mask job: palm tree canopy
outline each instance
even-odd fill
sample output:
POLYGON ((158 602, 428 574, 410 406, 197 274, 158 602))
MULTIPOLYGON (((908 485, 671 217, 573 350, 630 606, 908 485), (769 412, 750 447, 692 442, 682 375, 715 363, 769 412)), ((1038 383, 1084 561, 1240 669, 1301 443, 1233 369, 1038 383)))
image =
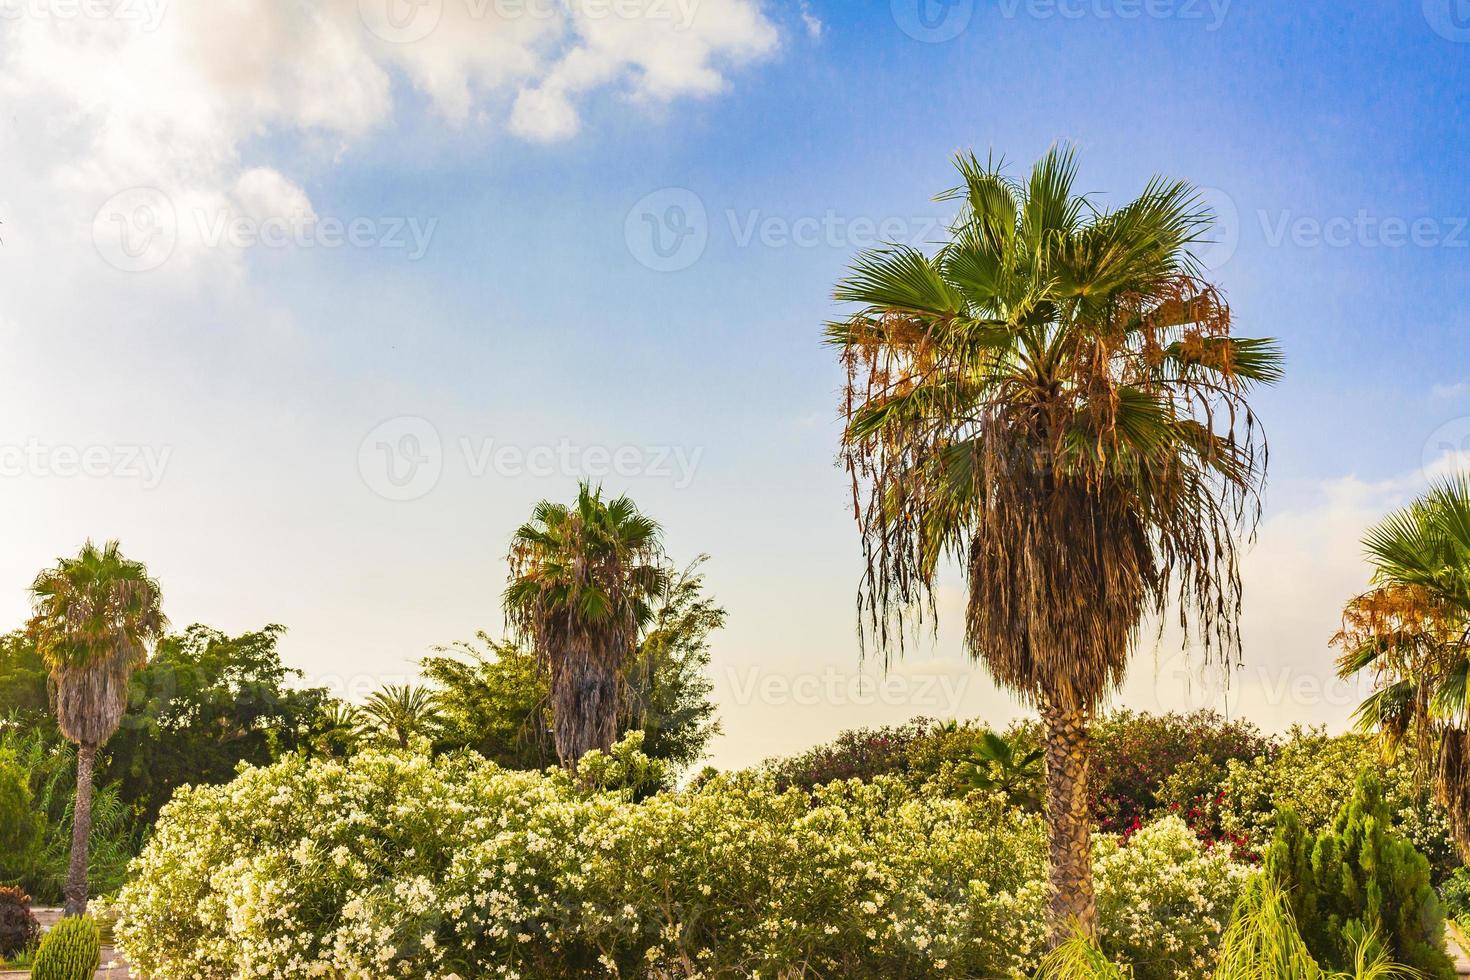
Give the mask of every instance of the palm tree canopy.
POLYGON ((55 689, 58 724, 67 737, 81 745, 100 746, 116 729, 126 709, 128 679, 132 671, 146 664, 149 647, 161 637, 168 623, 161 610, 161 589, 142 563, 124 558, 117 541, 109 541, 100 549, 89 540, 75 558, 61 558, 55 567, 41 572, 31 587, 34 615, 31 626, 55 689))
POLYGON ((1369 669, 1378 677, 1378 689, 1362 704, 1357 715, 1362 728, 1382 730, 1392 748, 1412 732, 1418 735, 1421 748, 1432 750, 1432 739, 1444 725, 1463 730, 1470 721, 1470 511, 1470 476, 1463 475, 1434 484, 1425 496, 1399 512, 1391 515, 1367 534, 1364 543, 1374 569, 1373 588, 1352 601, 1345 610, 1343 629, 1334 640, 1343 650, 1338 669, 1344 678, 1369 669))
POLYGON ((932 617, 936 569, 946 556, 966 566, 969 583, 967 643, 1001 682, 1028 699, 1089 708, 1120 681, 1140 621, 1176 600, 1183 625, 1196 628, 1208 651, 1236 650, 1239 597, 1236 536, 1254 527, 1266 454, 1245 395, 1281 375, 1281 355, 1273 341, 1233 337, 1231 311, 1220 291, 1205 281, 1190 249, 1206 239, 1213 217, 1190 184, 1155 178, 1135 201, 1110 211, 1075 191, 1074 153, 1054 147, 1023 182, 1008 178, 1001 163, 959 156, 960 186, 939 196, 960 204, 950 239, 930 254, 900 245, 864 253, 835 291, 837 301, 859 306, 855 315, 828 326, 828 342, 840 348, 847 368, 844 449, 867 558, 859 615, 887 657, 903 651, 905 627, 932 617))
POLYGON ((360 713, 367 727, 376 729, 393 737, 401 744, 405 744, 416 735, 432 735, 440 721, 440 706, 437 694, 427 687, 408 685, 390 685, 368 697, 360 713))
POLYGON ((640 513, 626 495, 604 502, 601 490, 582 483, 574 506, 543 500, 535 506, 532 520, 516 530, 510 552, 511 580, 502 598, 510 624, 545 656, 549 639, 563 643, 588 634, 614 630, 625 638, 630 653, 639 631, 653 615, 650 599, 662 592, 669 574, 662 564, 661 529, 656 522, 640 513))

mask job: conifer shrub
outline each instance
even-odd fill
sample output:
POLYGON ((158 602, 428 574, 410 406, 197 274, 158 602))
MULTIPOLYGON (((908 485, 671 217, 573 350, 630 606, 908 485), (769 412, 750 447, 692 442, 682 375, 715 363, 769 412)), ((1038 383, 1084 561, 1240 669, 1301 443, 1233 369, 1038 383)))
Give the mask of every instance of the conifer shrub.
POLYGON ((1291 809, 1279 814, 1276 834, 1266 856, 1266 872, 1289 898, 1292 914, 1313 957, 1330 970, 1351 971, 1360 948, 1368 937, 1374 937, 1389 958, 1433 980, 1454 980, 1457 974, 1445 950, 1445 921, 1443 908, 1431 882, 1429 861, 1392 828, 1392 817, 1376 774, 1361 774, 1352 798, 1342 807, 1331 829, 1311 834, 1291 809))

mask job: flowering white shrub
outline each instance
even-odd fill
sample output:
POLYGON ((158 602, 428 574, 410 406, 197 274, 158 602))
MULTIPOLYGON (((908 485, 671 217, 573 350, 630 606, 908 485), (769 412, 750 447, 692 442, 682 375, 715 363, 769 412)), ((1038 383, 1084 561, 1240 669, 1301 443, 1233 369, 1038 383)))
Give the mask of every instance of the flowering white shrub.
MULTIPOLYGON (((696 791, 660 794, 643 801, 562 775, 503 771, 477 757, 370 752, 344 762, 291 759, 268 769, 248 769, 228 786, 186 789, 169 805, 118 901, 120 946, 142 974, 156 980, 252 977, 435 980, 446 977, 766 977, 820 975, 850 978, 1020 976, 1034 969, 1044 942, 1045 846, 1040 821, 987 798, 943 799, 886 779, 778 794, 770 777, 747 773, 718 777, 696 791)), ((1235 878, 1171 824, 1139 833, 1127 847, 1107 838, 1099 844, 1100 895, 1109 950, 1118 956, 1145 954, 1177 971, 1147 975, 1192 977, 1219 931, 1208 924, 1226 916, 1235 878)), ((636 747, 624 746, 591 766, 601 787, 639 782, 636 747)))
POLYGON ((1096 847, 1094 859, 1103 946, 1133 967, 1136 980, 1210 976, 1213 960, 1235 902, 1256 870, 1234 861, 1226 848, 1205 849, 1183 819, 1171 816, 1143 827, 1122 847, 1115 838, 1103 838, 1096 847))

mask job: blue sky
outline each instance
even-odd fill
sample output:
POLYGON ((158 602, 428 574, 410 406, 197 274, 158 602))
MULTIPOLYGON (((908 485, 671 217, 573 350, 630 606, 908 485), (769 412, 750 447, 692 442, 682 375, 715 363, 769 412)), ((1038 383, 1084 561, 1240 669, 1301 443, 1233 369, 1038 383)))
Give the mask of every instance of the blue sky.
POLYGON ((920 242, 935 237, 956 150, 994 151, 1021 169, 1058 139, 1079 147, 1083 187, 1122 203, 1156 171, 1204 186, 1226 221, 1209 261, 1245 333, 1279 336, 1290 360, 1287 381, 1257 401, 1273 445, 1267 520, 1247 573, 1247 665, 1228 696, 1169 647, 1144 650, 1120 703, 1144 709, 1209 705, 1244 712, 1275 728, 1298 720, 1341 725, 1356 692, 1328 691, 1333 610, 1365 579, 1355 542, 1364 527, 1470 448, 1470 194, 1463 174, 1470 140, 1470 10, 1459 0, 1370 4, 1087 0, 958 3, 934 23, 965 28, 945 42, 921 41, 909 0, 864 5, 701 0, 686 31, 627 17, 611 26, 570 14, 539 23, 488 23, 445 0, 436 31, 405 44, 375 37, 355 0, 319 0, 302 23, 259 0, 202 8, 159 3, 80 23, 22 3, 0 31, 2 214, 0 402, 8 465, 0 484, 15 536, 0 556, 0 618, 19 625, 30 576, 88 536, 118 538, 162 577, 173 619, 241 630, 281 621, 288 660, 348 693, 406 674, 429 648, 499 626, 506 539, 537 497, 569 495, 598 450, 627 450, 628 473, 604 478, 663 521, 676 557, 710 553, 710 583, 732 612, 713 665, 728 730, 714 758, 731 765, 802 747, 843 727, 937 713, 1005 719, 1020 710, 962 662, 948 589, 940 641, 900 669, 902 684, 870 700, 860 685, 852 606, 859 559, 844 477, 834 466, 838 367, 819 341, 833 283, 857 250, 887 231, 920 242), (107 230, 140 211, 172 221, 161 261, 125 271, 107 230), (405 487, 383 483, 388 452, 432 455, 437 478, 405 487), (245 233, 306 218, 305 247, 257 245, 214 223, 238 218, 245 233), (659 272, 647 221, 694 232, 659 272), (323 245, 330 220, 367 222, 364 247, 323 245), (67 447, 108 460, 93 476, 64 474, 67 447), (516 452, 574 456, 541 474, 516 452), (157 459, 155 479, 124 458, 157 459))

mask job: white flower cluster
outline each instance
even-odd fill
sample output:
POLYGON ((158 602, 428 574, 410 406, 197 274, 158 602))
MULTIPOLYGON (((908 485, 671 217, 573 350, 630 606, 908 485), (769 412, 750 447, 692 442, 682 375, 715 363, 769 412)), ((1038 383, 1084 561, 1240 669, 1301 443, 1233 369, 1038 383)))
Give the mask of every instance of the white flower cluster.
MULTIPOLYGON (((344 762, 286 761, 267 769, 247 769, 229 786, 186 789, 168 806, 118 901, 120 946, 141 974, 157 980, 225 980, 239 977, 434 980, 461 977, 906 977, 1024 976, 1035 967, 1044 940, 1045 844, 1040 820, 987 798, 943 799, 889 779, 778 793, 769 777, 751 773, 722 776, 695 790, 632 802, 629 793, 590 789, 559 774, 506 772, 472 755, 436 759, 410 753, 370 752, 344 762)), ((1098 843, 1099 895, 1110 952, 1165 964, 1151 976, 1200 976, 1245 871, 1202 849, 1178 820, 1140 831, 1126 846, 1108 837, 1098 843)))

